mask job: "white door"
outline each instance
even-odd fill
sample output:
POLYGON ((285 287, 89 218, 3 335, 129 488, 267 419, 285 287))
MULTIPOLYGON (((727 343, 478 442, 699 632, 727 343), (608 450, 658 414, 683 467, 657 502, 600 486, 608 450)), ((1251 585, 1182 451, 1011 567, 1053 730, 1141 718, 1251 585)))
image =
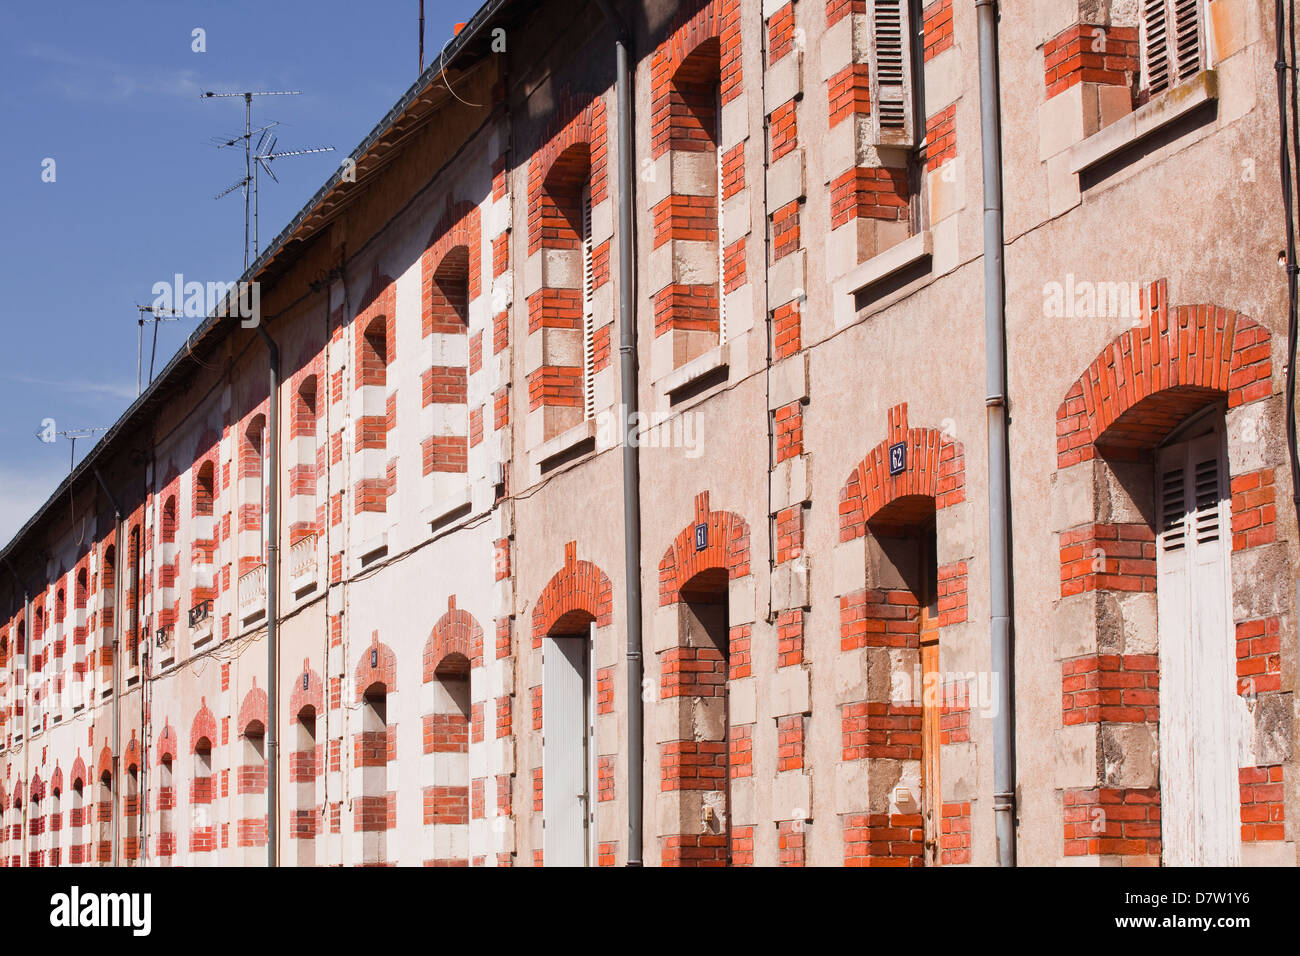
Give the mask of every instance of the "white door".
POLYGON ((548 866, 585 866, 588 861, 588 812, 589 804, 587 710, 588 637, 581 635, 548 637, 543 641, 543 788, 544 864, 548 866))
POLYGON ((1160 773, 1163 864, 1182 866, 1235 865, 1240 863, 1240 835, 1235 675, 1235 640, 1230 611, 1231 582, 1229 564, 1230 515, 1227 473, 1220 430, 1158 451, 1157 488, 1158 501, 1157 584, 1160 684, 1160 773))

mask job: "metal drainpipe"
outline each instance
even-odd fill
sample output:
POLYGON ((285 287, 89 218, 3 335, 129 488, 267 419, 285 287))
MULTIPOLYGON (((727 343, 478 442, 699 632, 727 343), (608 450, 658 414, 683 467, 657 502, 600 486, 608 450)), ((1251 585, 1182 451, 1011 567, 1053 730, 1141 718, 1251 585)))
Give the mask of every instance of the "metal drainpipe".
POLYGON ((268 488, 267 573, 266 615, 267 619, 267 725, 265 731, 267 778, 267 867, 276 867, 278 854, 277 837, 278 798, 277 759, 278 648, 277 643, 279 549, 279 516, 278 503, 280 422, 279 417, 280 355, 278 347, 259 321, 256 330, 268 349, 269 366, 268 449, 267 468, 269 472, 268 488))
POLYGON ((119 866, 119 815, 117 811, 116 791, 119 784, 118 769, 120 742, 120 700, 121 678, 119 649, 122 617, 122 584, 124 576, 121 572, 125 551, 123 539, 124 522, 121 509, 98 468, 94 466, 94 474, 114 510, 115 518, 115 531, 114 540, 116 556, 114 571, 114 617, 112 643, 113 665, 112 694, 112 788, 109 793, 113 801, 112 824, 112 866, 119 866))
POLYGON ((24 713, 25 733, 23 745, 23 785, 20 793, 23 811, 22 832, 24 839, 18 840, 19 866, 27 866, 27 862, 23 857, 25 847, 25 836, 28 831, 28 821, 30 789, 29 770, 29 756, 31 749, 31 721, 30 690, 31 680, 30 663, 32 639, 32 631, 30 607, 30 593, 26 584, 16 570, 10 560, 6 556, 5 563, 23 590, 24 637, 24 713))
POLYGON ((1005 287, 1003 253, 1003 196, 997 38, 997 0, 975 0, 978 22, 978 43, 984 206, 984 266, 990 552, 991 668, 999 683, 999 697, 994 716, 994 808, 998 866, 1016 866, 1016 780, 1014 738, 1014 685, 1011 607, 1011 577, 1009 468, 1007 427, 1005 311, 1005 287))
POLYGON ((605 16, 617 29, 616 62, 619 263, 621 412, 626 416, 623 423, 622 458, 626 609, 626 636, 628 719, 628 832, 627 867, 643 866, 643 822, 644 704, 641 692, 643 677, 642 643, 641 534, 638 449, 633 426, 639 408, 637 370, 634 237, 635 222, 633 189, 636 177, 633 135, 632 81, 630 63, 631 32, 625 20, 604 0, 595 0, 605 16))

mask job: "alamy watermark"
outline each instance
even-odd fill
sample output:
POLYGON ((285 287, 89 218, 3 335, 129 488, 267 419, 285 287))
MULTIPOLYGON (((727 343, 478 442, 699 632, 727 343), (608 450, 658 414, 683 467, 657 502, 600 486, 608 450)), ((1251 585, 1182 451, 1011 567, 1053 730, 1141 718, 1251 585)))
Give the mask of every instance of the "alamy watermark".
POLYGON ((1046 318, 1120 318, 1133 320, 1141 317, 1141 294, 1140 283, 1136 281, 1125 282, 1078 280, 1073 273, 1068 273, 1064 283, 1052 280, 1043 286, 1043 310, 1046 318))
POLYGON ((260 324, 260 282, 185 281, 182 274, 176 273, 171 282, 164 281, 156 282, 151 291, 155 297, 151 306, 155 313, 178 315, 191 318, 203 319, 211 315, 239 318, 242 328, 253 328, 260 324))

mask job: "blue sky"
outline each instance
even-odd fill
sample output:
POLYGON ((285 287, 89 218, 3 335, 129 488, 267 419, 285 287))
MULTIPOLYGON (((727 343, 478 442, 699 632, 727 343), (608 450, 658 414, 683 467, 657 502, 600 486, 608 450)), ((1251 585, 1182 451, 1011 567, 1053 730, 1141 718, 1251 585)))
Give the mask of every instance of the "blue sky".
MULTIPOLYGON (((200 90, 304 90, 304 95, 254 101, 254 125, 279 120, 277 150, 332 144, 338 152, 285 159, 276 164, 279 185, 262 178, 259 201, 263 249, 418 76, 418 0, 383 0, 365 4, 340 0, 81 3, 9 3, 0 8, 0 224, 0 270, 5 345, 0 375, 0 540, 7 541, 68 473, 70 443, 43 444, 34 436, 43 419, 53 419, 58 430, 110 425, 136 396, 137 305, 152 302, 152 285, 179 272, 188 280, 234 280, 243 266, 243 201, 239 193, 212 198, 243 175, 242 150, 213 148, 210 138, 243 133, 243 99, 199 99, 200 90), (204 29, 206 52, 192 50, 194 29, 204 29), (54 159, 55 182, 42 182, 45 159, 54 159)), ((426 65, 481 0, 425 0, 426 65)), ((155 368, 161 370, 197 321, 160 324, 155 368)), ((75 445, 78 459, 94 444, 82 438, 75 445)))

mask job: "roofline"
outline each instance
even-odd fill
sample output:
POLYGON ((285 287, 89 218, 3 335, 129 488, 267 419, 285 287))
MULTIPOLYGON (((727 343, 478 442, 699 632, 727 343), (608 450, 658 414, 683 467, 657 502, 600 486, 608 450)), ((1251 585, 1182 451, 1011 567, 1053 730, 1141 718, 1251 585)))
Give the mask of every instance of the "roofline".
MULTIPOLYGON (((186 340, 185 344, 57 487, 45 502, 0 551, 0 562, 8 562, 15 557, 20 544, 41 524, 57 502, 115 448, 116 442, 139 415, 169 387, 182 366, 193 360, 193 353, 202 346, 225 324, 226 332, 238 318, 219 314, 224 302, 186 340)), ((436 61, 431 63, 349 155, 355 166, 434 81, 504 8, 518 0, 486 0, 470 20, 441 51, 436 61)), ((294 238, 308 218, 319 210, 325 199, 343 180, 343 162, 240 277, 236 286, 252 281, 294 238)))

